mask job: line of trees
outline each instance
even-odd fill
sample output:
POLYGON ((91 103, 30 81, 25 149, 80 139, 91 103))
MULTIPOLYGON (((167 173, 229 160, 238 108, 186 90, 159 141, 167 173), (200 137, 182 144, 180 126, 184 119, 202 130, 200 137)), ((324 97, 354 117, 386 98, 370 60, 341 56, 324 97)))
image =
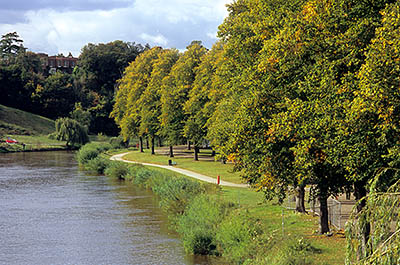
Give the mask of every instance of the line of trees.
MULTIPOLYGON (((382 168, 398 165, 399 150, 399 96, 400 46, 398 31, 400 24, 398 1, 390 0, 371 1, 331 0, 237 0, 228 6, 229 15, 219 27, 219 40, 209 52, 198 42, 193 42, 183 54, 171 49, 154 48, 143 53, 126 68, 118 87, 112 116, 120 127, 123 137, 150 137, 153 143, 156 136, 168 141, 171 146, 188 140, 198 147, 204 140, 208 140, 221 158, 233 161, 246 180, 264 192, 268 198, 284 197, 288 187, 296 187, 299 199, 298 210, 304 212, 304 187, 309 184, 320 202, 320 233, 329 233, 327 198, 345 191, 354 192, 356 199, 366 196, 370 182, 382 168)), ((387 171, 380 188, 387 187, 397 179, 393 171, 387 171)), ((366 226, 363 235, 364 244, 369 238, 370 228, 366 226)), ((359 211, 365 206, 360 202, 359 211)))

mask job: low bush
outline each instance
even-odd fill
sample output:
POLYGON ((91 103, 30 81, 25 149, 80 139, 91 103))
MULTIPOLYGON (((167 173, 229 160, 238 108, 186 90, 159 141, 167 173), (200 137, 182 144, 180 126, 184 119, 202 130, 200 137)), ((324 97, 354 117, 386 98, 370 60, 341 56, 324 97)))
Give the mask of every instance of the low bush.
POLYGON ((184 213, 178 220, 177 226, 177 230, 182 236, 184 247, 186 251, 193 254, 208 255, 219 255, 217 248, 217 240, 216 236, 219 225, 227 215, 229 207, 213 198, 206 195, 199 195, 194 197, 184 213))
POLYGON ((151 183, 147 183, 148 181, 156 172, 147 168, 146 168, 142 166, 136 165, 132 167, 131 166, 131 171, 129 175, 133 175, 134 176, 132 179, 133 183, 147 188, 151 188, 153 186, 149 184, 151 183))
POLYGON ((152 189, 160 198, 160 205, 164 211, 166 211, 170 216, 173 220, 177 216, 183 214, 186 208, 189 203, 195 196, 199 194, 204 193, 204 188, 202 184, 196 181, 185 178, 177 177, 168 177, 160 176, 157 178, 148 179, 152 182, 152 189))
POLYGON ((117 161, 113 161, 113 162, 109 164, 109 165, 105 170, 105 175, 111 177, 121 179, 125 179, 129 172, 129 167, 126 163, 117 161))
POLYGON ((289 242, 287 247, 283 250, 283 254, 280 257, 278 264, 281 265, 308 265, 313 264, 313 260, 309 258, 313 253, 319 253, 322 251, 312 246, 309 241, 303 238, 294 239, 289 242))
POLYGON ((100 174, 104 174, 105 171, 108 167, 110 163, 111 162, 107 159, 99 156, 95 157, 95 158, 88 160, 84 166, 86 170, 100 174))
POLYGON ((127 148, 129 144, 129 140, 127 141, 126 142, 122 136, 117 136, 119 137, 114 137, 110 139, 110 143, 113 149, 127 148))
POLYGON ((99 154, 112 148, 110 144, 89 143, 81 147, 77 153, 77 159, 79 163, 79 164, 84 166, 86 164, 92 159, 96 158, 99 154))
POLYGON ((251 258, 256 250, 254 244, 258 235, 262 233, 256 221, 252 220, 247 214, 243 213, 238 213, 235 211, 228 216, 224 220, 219 227, 216 237, 223 256, 228 260, 233 263, 238 264, 243 264, 247 259, 251 258))

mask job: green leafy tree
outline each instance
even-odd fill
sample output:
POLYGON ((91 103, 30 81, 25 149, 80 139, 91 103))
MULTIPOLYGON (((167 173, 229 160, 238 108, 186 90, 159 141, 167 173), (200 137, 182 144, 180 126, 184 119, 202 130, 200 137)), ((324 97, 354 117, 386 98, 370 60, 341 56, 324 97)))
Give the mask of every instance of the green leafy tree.
POLYGON ((138 56, 137 59, 126 68, 123 76, 119 82, 119 88, 117 92, 113 111, 111 113, 111 117, 113 117, 121 129, 122 136, 126 139, 133 137, 140 137, 140 148, 143 152, 143 139, 144 133, 140 131, 141 117, 141 111, 142 107, 139 103, 141 97, 148 85, 150 81, 151 74, 153 70, 153 65, 162 51, 162 47, 156 47, 146 51, 138 56))
POLYGON ((104 44, 88 44, 82 48, 82 52, 79 58, 78 69, 74 71, 75 86, 82 92, 80 101, 83 103, 83 107, 90 111, 93 119, 90 130, 95 133, 102 132, 108 134, 117 134, 118 130, 116 124, 111 120, 109 116, 113 108, 113 101, 115 88, 118 80, 121 78, 125 68, 141 53, 149 47, 143 47, 142 45, 128 42, 118 41, 119 40, 104 44))
POLYGON ((87 130, 85 126, 83 126, 76 121, 72 119, 68 118, 60 118, 56 120, 55 125, 56 129, 55 136, 57 140, 66 141, 66 145, 70 148, 77 145, 82 145, 90 141, 89 140, 89 139, 87 130))
POLYGON ((184 135, 188 140, 194 144, 194 158, 197 162, 198 158, 199 146, 205 141, 207 133, 207 122, 210 118, 215 108, 210 101, 214 97, 211 95, 213 87, 215 84, 214 78, 216 75, 215 73, 221 57, 223 50, 222 42, 221 42, 214 45, 211 51, 204 55, 195 73, 195 79, 193 83, 193 87, 189 93, 189 97, 184 106, 184 110, 188 117, 185 123, 184 130, 184 135))
POLYGON ((166 77, 163 80, 161 92, 161 101, 162 105, 161 112, 161 120, 162 134, 168 141, 170 145, 170 156, 173 156, 172 146, 184 142, 184 127, 187 116, 184 111, 184 104, 188 99, 190 90, 192 89, 195 78, 195 69, 199 66, 202 57, 208 50, 198 41, 193 41, 187 48, 187 49, 172 68, 170 74, 166 77))
POLYGON ((153 63, 153 69, 151 73, 149 82, 138 102, 139 107, 140 105, 140 115, 141 119, 139 131, 140 131, 140 135, 148 135, 151 140, 151 153, 155 155, 155 138, 157 134, 160 138, 161 131, 160 133, 161 126, 160 122, 161 110, 161 89, 162 81, 170 72, 173 65, 175 64, 179 57, 179 52, 175 49, 166 49, 159 53, 158 56, 153 63))
POLYGON ((292 166, 297 175, 299 180, 315 185, 318 198, 320 202, 320 233, 329 232, 327 205, 326 201, 329 195, 339 192, 349 185, 348 181, 355 181, 349 175, 343 159, 346 153, 345 143, 354 136, 343 133, 346 129, 345 114, 348 101, 352 99, 354 86, 354 77, 364 61, 363 50, 370 42, 374 34, 375 27, 374 23, 379 16, 375 2, 368 5, 354 2, 338 1, 334 2, 326 1, 307 1, 293 21, 281 32, 286 33, 278 46, 284 49, 273 49, 269 46, 261 65, 266 72, 271 70, 281 75, 283 70, 297 75, 288 77, 285 81, 292 80, 284 86, 284 90, 291 99, 285 99, 278 113, 270 123, 270 137, 274 139, 291 143, 290 151, 293 155, 292 166), (294 52, 288 53, 288 48, 294 52))
POLYGON ((17 32, 12 32, 1 36, 0 44, 1 60, 2 63, 8 65, 14 62, 16 58, 19 54, 24 53, 26 49, 23 45, 23 41, 19 36, 17 32))
POLYGON ((82 104, 80 103, 75 103, 75 105, 74 110, 70 113, 70 117, 75 120, 88 129, 90 125, 91 121, 91 115, 89 111, 83 109, 82 104))
MULTIPOLYGON (((399 2, 388 5, 380 14, 382 15, 381 26, 377 28, 375 36, 367 50, 365 62, 358 74, 357 90, 355 91, 353 100, 349 102, 347 112, 347 122, 344 134, 349 135, 343 145, 345 150, 343 158, 350 177, 355 183, 356 197, 360 199, 367 195, 366 189, 368 184, 371 180, 371 176, 379 175, 379 180, 376 184, 376 192, 384 191, 399 178, 398 171, 400 167, 399 158, 400 151, 399 147, 399 111, 400 95, 396 88, 399 78, 400 65, 398 61, 400 43, 398 39, 400 21, 399 17, 400 11, 399 2)), ((360 257, 364 258, 372 254, 371 243, 373 239, 369 235, 371 228, 368 221, 364 222, 360 221, 362 225, 362 236, 358 236, 356 240, 361 252, 360 257)), ((363 208, 368 205, 369 198, 360 202, 357 206, 358 212, 364 212, 363 208)), ((382 222, 374 217, 371 221, 374 228, 374 222, 382 222)), ((373 230, 374 237, 382 238, 383 235, 378 235, 373 230)), ((386 247, 378 248, 373 251, 383 251, 386 247)))
MULTIPOLYGON (((293 156, 288 149, 290 145, 283 141, 273 144, 268 141, 268 121, 276 111, 275 105, 286 95, 278 81, 282 81, 274 76, 273 68, 264 70, 261 63, 263 59, 265 46, 272 41, 277 44, 274 39, 297 13, 301 6, 302 1, 241 1, 237 1, 229 6, 230 15, 221 26, 219 34, 225 42, 224 47, 224 62, 217 70, 217 74, 223 82, 219 82, 219 86, 224 93, 223 98, 209 121, 209 128, 208 137, 221 154, 221 156, 234 161, 236 170, 240 170, 247 181, 256 186, 270 198, 276 195, 283 198, 289 184, 293 185, 297 183, 293 177, 291 161, 293 161, 293 156)), ((272 58, 267 61, 272 63, 276 60, 272 58)), ((304 207, 299 211, 304 211, 304 207)))
POLYGON ((12 55, 12 60, 7 59, 7 63, 0 64, 0 92, 2 96, 0 100, 1 104, 36 113, 40 113, 41 105, 36 105, 32 102, 31 97, 38 85, 43 85, 44 81, 44 78, 42 74, 42 67, 39 56, 37 54, 30 52, 23 52, 21 51, 17 53, 12 53, 8 58, 12 55))
POLYGON ((75 102, 77 101, 77 94, 72 84, 70 75, 64 73, 58 72, 53 75, 49 76, 45 81, 44 85, 42 86, 39 84, 36 89, 32 95, 33 101, 41 105, 40 113, 45 116, 53 119, 67 115, 74 109, 75 102))
POLYGON ((374 185, 374 182, 368 195, 359 202, 357 206, 363 204, 362 209, 358 211, 357 207, 354 208, 346 225, 347 253, 346 260, 346 264, 360 264, 364 265, 371 264, 385 264, 383 265, 397 264, 400 257, 400 252, 399 248, 400 240, 400 228, 398 220, 400 185, 398 181, 384 192, 380 192, 374 185), (368 225, 374 227, 367 241, 363 243, 364 239, 365 229, 368 225))

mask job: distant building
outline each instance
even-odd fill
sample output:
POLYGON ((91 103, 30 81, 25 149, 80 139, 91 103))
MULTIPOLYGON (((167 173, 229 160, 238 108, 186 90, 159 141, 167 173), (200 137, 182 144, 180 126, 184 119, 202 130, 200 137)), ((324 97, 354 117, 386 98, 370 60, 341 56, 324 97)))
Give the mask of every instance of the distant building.
POLYGON ((48 55, 44 53, 40 53, 38 54, 41 58, 43 67, 44 67, 46 73, 52 74, 59 70, 60 71, 65 72, 70 74, 74 71, 73 70, 77 64, 78 60, 78 58, 73 57, 71 53, 66 57, 62 54, 54 56, 48 56, 48 55))

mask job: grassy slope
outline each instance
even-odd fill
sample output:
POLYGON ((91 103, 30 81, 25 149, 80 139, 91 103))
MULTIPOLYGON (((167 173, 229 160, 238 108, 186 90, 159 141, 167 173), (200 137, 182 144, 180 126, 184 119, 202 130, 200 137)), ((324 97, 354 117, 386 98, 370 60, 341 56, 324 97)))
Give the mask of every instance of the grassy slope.
MULTIPOLYGON (((321 250, 321 253, 312 255, 313 264, 344 264, 345 250, 345 240, 343 234, 335 234, 331 237, 322 236, 317 234, 318 228, 318 217, 307 215, 298 214, 286 209, 274 202, 265 202, 262 194, 250 189, 222 188, 220 196, 222 196, 225 200, 240 204, 242 210, 247 211, 251 216, 260 220, 263 224, 264 229, 267 234, 271 235, 271 243, 265 251, 265 255, 266 259, 270 260, 275 264, 276 260, 284 251, 291 240, 302 237, 307 239, 316 247, 321 250), (284 215, 284 235, 282 235, 282 212, 284 215)), ((238 173, 232 173, 232 165, 224 165, 218 162, 202 161, 195 162, 192 158, 174 158, 173 160, 178 162, 177 166, 204 174, 213 177, 218 174, 228 181, 240 183, 241 181, 238 173)), ((150 155, 147 149, 145 153, 133 152, 123 158, 140 162, 144 162, 160 164, 166 164, 169 158, 164 155, 150 155)), ((163 171, 161 168, 156 170, 163 171)))
POLYGON ((46 135, 51 133, 55 131, 55 125, 53 120, 36 115, 16 109, 0 105, 0 133, 14 135, 19 135, 23 134, 28 135, 46 135))
POLYGON ((0 105, 0 140, 4 140, 4 136, 9 136, 14 139, 15 139, 20 143, 24 143, 25 147, 21 144, 14 144, 10 145, 5 143, 0 143, 0 152, 13 152, 27 150, 35 151, 44 150, 57 150, 66 146, 64 141, 51 140, 46 136, 55 131, 55 123, 53 120, 30 113, 2 105, 0 105))

